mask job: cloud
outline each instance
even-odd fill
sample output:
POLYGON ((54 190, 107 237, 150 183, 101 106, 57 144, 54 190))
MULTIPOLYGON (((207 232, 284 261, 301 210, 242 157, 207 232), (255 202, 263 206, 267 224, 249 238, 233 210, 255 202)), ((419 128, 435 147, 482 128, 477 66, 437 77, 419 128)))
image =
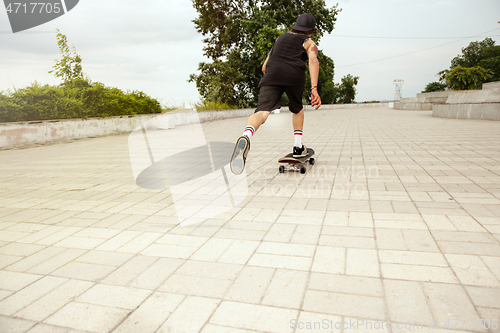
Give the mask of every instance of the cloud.
MULTIPOLYGON (((74 10, 63 16, 42 26, 17 34, 0 33, 0 90, 11 88, 13 83, 17 86, 26 85, 35 80, 50 83, 59 83, 47 72, 52 69, 55 60, 60 57, 55 32, 58 27, 68 38, 69 44, 75 46, 78 54, 82 56, 83 70, 95 81, 99 81, 111 86, 132 90, 142 90, 156 98, 167 100, 172 96, 193 102, 199 100, 195 85, 187 82, 189 75, 195 72, 199 62, 203 61, 201 37, 197 32, 192 21, 197 15, 190 1, 168 1, 152 0, 145 2, 129 0, 110 0, 106 1, 88 0, 80 3, 74 10)), ((0 29, 11 29, 2 25, 0 29)))
MULTIPOLYGON (((467 46, 471 41, 484 39, 484 35, 462 40, 453 39, 423 40, 345 38, 326 36, 320 41, 320 46, 326 54, 333 58, 336 68, 334 81, 339 82, 342 76, 349 74, 360 76, 356 101, 392 99, 394 92, 393 79, 404 79, 403 97, 413 97, 424 88, 427 83, 435 81, 437 72, 449 67, 452 58, 461 52, 461 48, 467 46), (404 54, 425 49, 429 50, 406 55, 404 54), (448 45, 442 45, 456 41, 448 45), (380 61, 373 60, 388 59, 380 61)), ((500 27, 497 22, 500 9, 500 2, 493 0, 481 0, 481 7, 476 3, 465 0, 454 0, 452 5, 447 1, 422 0, 416 1, 405 0, 349 1, 339 1, 339 6, 342 10, 338 17, 333 35, 393 37, 460 37, 471 36, 500 27)), ((328 6, 334 5, 337 1, 326 1, 328 6)), ((499 35, 500 29, 493 34, 499 35)))
MULTIPOLYGON (((195 101, 199 99, 195 84, 187 82, 189 75, 197 71, 198 63, 204 61, 202 37, 196 30, 192 21, 198 15, 190 0, 150 0, 146 1, 130 0, 83 0, 69 13, 53 21, 25 32, 11 34, 6 12, 0 9, 0 90, 11 88, 13 82, 18 88, 35 80, 44 83, 56 84, 60 81, 47 73, 59 57, 55 29, 59 28, 76 48, 83 60, 83 69, 94 80, 123 89, 140 90, 164 101, 195 101)), ((410 97, 421 91, 426 84, 437 79, 435 75, 440 70, 449 67, 451 59, 473 40, 483 40, 484 36, 466 40, 426 51, 376 62, 371 61, 399 55, 443 44, 454 40, 406 40, 346 38, 323 36, 319 47, 335 61, 335 81, 339 82, 342 76, 349 74, 360 76, 357 101, 392 99, 394 90, 392 82, 396 78, 404 79, 403 95, 410 97), (346 67, 357 62, 362 64, 346 67)), ((378 1, 362 0, 339 0, 339 8, 343 9, 339 15, 333 35, 384 36, 418 37, 423 36, 469 36, 500 27, 497 22, 500 5, 499 0, 482 0, 480 6, 468 0, 453 0, 451 6, 447 0, 382 0, 378 1)), ((333 7, 338 0, 326 0, 327 7, 333 7)))

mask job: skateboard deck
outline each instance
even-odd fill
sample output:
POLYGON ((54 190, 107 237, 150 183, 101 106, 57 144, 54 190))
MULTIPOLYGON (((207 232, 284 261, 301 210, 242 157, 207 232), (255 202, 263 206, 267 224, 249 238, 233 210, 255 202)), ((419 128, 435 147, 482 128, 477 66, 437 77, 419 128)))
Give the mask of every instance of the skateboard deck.
POLYGON ((279 166, 279 172, 283 174, 285 170, 287 171, 291 170, 298 171, 303 174, 306 172, 306 167, 305 165, 308 161, 312 166, 315 162, 314 156, 315 152, 312 148, 307 148, 308 153, 306 156, 297 158, 293 157, 293 153, 289 153, 284 157, 279 159, 278 162, 282 164, 287 164, 287 166, 283 165, 279 166))

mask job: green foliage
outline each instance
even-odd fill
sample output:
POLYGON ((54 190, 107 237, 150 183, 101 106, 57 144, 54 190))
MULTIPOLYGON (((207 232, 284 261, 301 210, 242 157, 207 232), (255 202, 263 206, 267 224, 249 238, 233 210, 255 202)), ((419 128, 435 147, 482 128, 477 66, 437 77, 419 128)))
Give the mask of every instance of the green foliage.
POLYGON ((358 83, 359 77, 348 74, 341 79, 341 83, 335 85, 335 98, 334 103, 347 104, 353 103, 355 99, 356 91, 355 87, 358 83))
POLYGON ((421 92, 424 93, 441 91, 445 91, 447 87, 447 85, 443 83, 439 82, 432 82, 428 84, 427 84, 424 91, 421 92))
POLYGON ((458 66, 450 70, 446 70, 442 71, 438 74, 442 80, 446 81, 447 85, 454 90, 467 90, 482 89, 482 82, 486 82, 493 76, 493 72, 491 70, 482 68, 483 67, 477 66, 468 68, 466 67, 458 66))
POLYGON ((490 38, 485 38, 484 40, 479 42, 475 41, 470 43, 466 48, 462 48, 462 54, 452 59, 451 64, 451 69, 459 66, 466 67, 473 67, 478 66, 480 61, 491 56, 487 50, 489 48, 495 45, 495 41, 490 38))
POLYGON ((72 53, 68 45, 67 37, 63 34, 57 28, 57 36, 58 44, 61 54, 62 58, 56 61, 55 65, 53 66, 54 70, 48 72, 51 73, 55 72, 55 76, 61 78, 64 82, 83 78, 83 73, 81 64, 82 60, 80 56, 76 52, 75 46, 72 46, 73 50, 72 53))
MULTIPOLYGON (((190 75, 189 83, 194 81, 203 100, 214 102, 218 101, 241 107, 254 107, 257 103, 258 85, 262 76, 262 65, 277 37, 291 28, 300 14, 307 12, 314 15, 317 23, 318 34, 312 38, 318 42, 325 32, 329 33, 333 30, 337 15, 340 11, 337 7, 327 8, 323 0, 279 0, 275 1, 267 0, 263 1, 247 0, 193 0, 193 5, 200 15, 193 21, 198 32, 205 36, 204 55, 210 59, 209 63, 200 63, 198 69, 200 73, 190 75)), ((333 89, 333 82, 323 81, 333 77, 334 62, 326 56, 322 55, 320 61, 320 78, 318 86, 322 99, 321 88, 326 97, 333 89)))
POLYGON ((158 101, 139 91, 124 92, 117 88, 107 87, 98 82, 94 83, 87 79, 74 79, 58 86, 42 85, 36 82, 27 87, 18 89, 13 92, 0 92, 0 122, 12 122, 59 119, 98 117, 158 113, 162 111, 158 101))
MULTIPOLYGON (((240 69, 230 65, 229 61, 216 60, 211 63, 200 63, 198 68, 204 75, 190 75, 190 81, 195 81, 198 88, 199 93, 205 101, 212 102, 222 101, 225 103, 232 105, 238 105, 240 100, 245 101, 246 94, 249 94, 249 88, 246 82, 245 77, 240 69)), ((233 53, 231 57, 233 60, 239 56, 233 53)), ((248 105, 244 104, 245 108, 248 105)))
POLYGON ((83 74, 80 57, 73 48, 72 56, 67 43, 67 37, 58 31, 57 37, 62 56, 62 60, 56 60, 54 67, 55 76, 63 78, 63 83, 58 86, 42 85, 36 81, 27 87, 6 92, 0 91, 0 122, 12 122, 59 119, 98 117, 158 113, 163 112, 159 102, 140 91, 130 91, 124 92, 118 88, 108 87, 98 82, 93 82, 83 74))
POLYGON ((220 110, 235 109, 239 107, 218 101, 214 102, 210 102, 205 100, 205 101, 198 103, 197 102, 194 106, 197 112, 198 111, 203 111, 220 110))
POLYGON ((428 92, 427 88, 434 89, 435 87, 444 86, 449 89, 462 90, 481 89, 483 83, 487 82, 500 81, 500 46, 495 46, 495 41, 490 38, 486 38, 482 41, 471 42, 467 47, 461 49, 463 53, 452 59, 450 68, 439 72, 438 76, 441 83, 435 82, 428 84, 424 92, 428 92))
MULTIPOLYGON (((493 76, 486 82, 489 82, 500 81, 500 55, 498 56, 492 57, 484 59, 483 59, 479 62, 479 66, 483 68, 491 70, 493 72, 493 76)), ((495 47, 500 49, 500 45, 495 47)))

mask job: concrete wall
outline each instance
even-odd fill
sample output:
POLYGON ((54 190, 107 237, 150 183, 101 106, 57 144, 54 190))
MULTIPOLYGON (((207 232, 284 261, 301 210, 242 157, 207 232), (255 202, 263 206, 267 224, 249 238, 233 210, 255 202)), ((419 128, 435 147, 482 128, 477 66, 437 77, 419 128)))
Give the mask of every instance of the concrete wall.
POLYGON ((446 103, 448 96, 457 92, 449 91, 444 91, 442 92, 420 93, 416 97, 412 98, 403 98, 398 102, 394 102, 394 108, 398 110, 432 110, 433 105, 438 104, 442 104, 446 103))
POLYGON ((493 89, 500 89, 500 81, 498 81, 496 82, 484 83, 482 89, 482 90, 493 89))
POLYGON ((238 109, 236 110, 193 112, 155 114, 101 118, 56 120, 27 122, 7 123, 0 123, 0 148, 11 148, 60 141, 75 139, 79 139, 131 132, 136 128, 142 124, 147 124, 148 129, 170 129, 180 125, 191 124, 199 121, 204 122, 215 120, 221 120, 227 118, 249 116, 253 111, 253 109, 238 109))
POLYGON ((500 82, 483 83, 483 90, 467 91, 449 91, 426 93, 419 93, 415 98, 404 98, 399 101, 394 103, 394 109, 401 110, 432 110, 435 117, 462 119, 500 120, 500 82))
POLYGON ((464 91, 454 92, 449 95, 445 104, 435 104, 433 107, 433 116, 436 117, 460 119, 474 119, 491 120, 500 121, 500 82, 485 83, 482 90, 464 91))
POLYGON ((498 121, 500 120, 500 103, 491 103, 489 104, 454 104, 438 105, 434 105, 432 115, 435 117, 461 119, 493 120, 498 121))
MULTIPOLYGON (((183 125, 191 124, 197 122, 204 122, 237 117, 247 117, 253 113, 255 109, 237 109, 235 110, 226 110, 195 112, 173 112, 162 114, 156 114, 100 118, 57 120, 25 122, 9 123, 0 123, 0 149, 5 149, 68 140, 102 136, 114 134, 129 133, 142 124, 146 124, 147 129, 171 129, 183 125)), ((370 107, 387 107, 389 103, 376 103, 372 104, 349 104, 323 105, 320 110, 328 109, 370 107)), ((305 110, 314 110, 312 106, 306 106, 305 110)), ((283 107, 280 111, 288 111, 288 107, 283 107)))

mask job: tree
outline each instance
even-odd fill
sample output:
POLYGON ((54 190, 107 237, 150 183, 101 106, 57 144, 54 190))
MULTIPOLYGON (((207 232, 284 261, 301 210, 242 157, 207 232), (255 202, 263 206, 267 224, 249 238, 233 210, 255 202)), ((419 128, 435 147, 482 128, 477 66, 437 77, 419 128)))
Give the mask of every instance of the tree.
MULTIPOLYGON (((211 62, 201 62, 198 69, 201 73, 190 75, 189 82, 195 82, 199 92, 203 99, 212 102, 219 102, 246 107, 255 107, 258 97, 258 85, 262 76, 261 67, 277 37, 291 28, 300 14, 307 12, 314 15, 317 23, 318 34, 312 37, 317 44, 325 32, 329 33, 333 30, 337 15, 340 11, 335 5, 331 8, 326 7, 324 0, 279 0, 275 1, 267 0, 262 1, 248 0, 193 0, 193 5, 200 15, 193 21, 198 32, 205 36, 204 54, 211 62)), ((334 66, 333 60, 320 52, 320 76, 318 84, 318 91, 322 97, 332 95, 334 66)), ((306 81, 305 97, 307 101, 311 83, 306 81)))
MULTIPOLYGON (((471 42, 467 47, 463 48, 461 54, 452 59, 450 68, 439 72, 438 74, 441 86, 444 85, 449 89, 462 90, 481 89, 482 83, 500 80, 500 46, 495 46, 495 41, 490 38, 486 38, 482 41, 471 42)), ((427 85, 425 92, 430 85, 434 88, 438 87, 439 82, 434 82, 427 85)))
POLYGON ((462 49, 462 54, 452 59, 451 64, 452 69, 459 66, 466 67, 473 67, 478 66, 481 60, 489 57, 486 49, 495 45, 495 41, 490 38, 486 38, 482 41, 478 42, 479 41, 472 42, 466 47, 462 49))
POLYGON ((359 80, 359 77, 348 74, 341 79, 341 83, 335 85, 335 103, 348 104, 354 102, 356 93, 355 84, 356 86, 359 80))
POLYGON ((466 67, 458 66, 450 70, 445 70, 440 72, 441 80, 444 80, 448 86, 455 90, 466 90, 481 89, 482 83, 493 77, 493 73, 491 70, 482 68, 483 67, 477 66, 468 68, 466 67))
POLYGON ((447 84, 439 82, 432 82, 426 85, 424 92, 423 90, 422 93, 434 92, 441 91, 445 91, 447 87, 447 84))
POLYGON ((57 28, 57 36, 58 44, 62 57, 60 60, 56 60, 54 67, 53 65, 54 70, 48 72, 51 73, 55 72, 55 76, 62 78, 63 82, 67 82, 71 81, 75 79, 83 79, 83 73, 81 64, 82 60, 80 56, 76 52, 75 46, 72 46, 73 50, 72 53, 68 45, 67 37, 63 34, 57 28))
MULTIPOLYGON (((479 66, 483 68, 491 70, 493 72, 493 76, 486 82, 500 81, 500 55, 498 56, 492 57, 484 59, 479 62, 479 66)), ((500 46, 496 46, 494 47, 500 49, 500 46)))

